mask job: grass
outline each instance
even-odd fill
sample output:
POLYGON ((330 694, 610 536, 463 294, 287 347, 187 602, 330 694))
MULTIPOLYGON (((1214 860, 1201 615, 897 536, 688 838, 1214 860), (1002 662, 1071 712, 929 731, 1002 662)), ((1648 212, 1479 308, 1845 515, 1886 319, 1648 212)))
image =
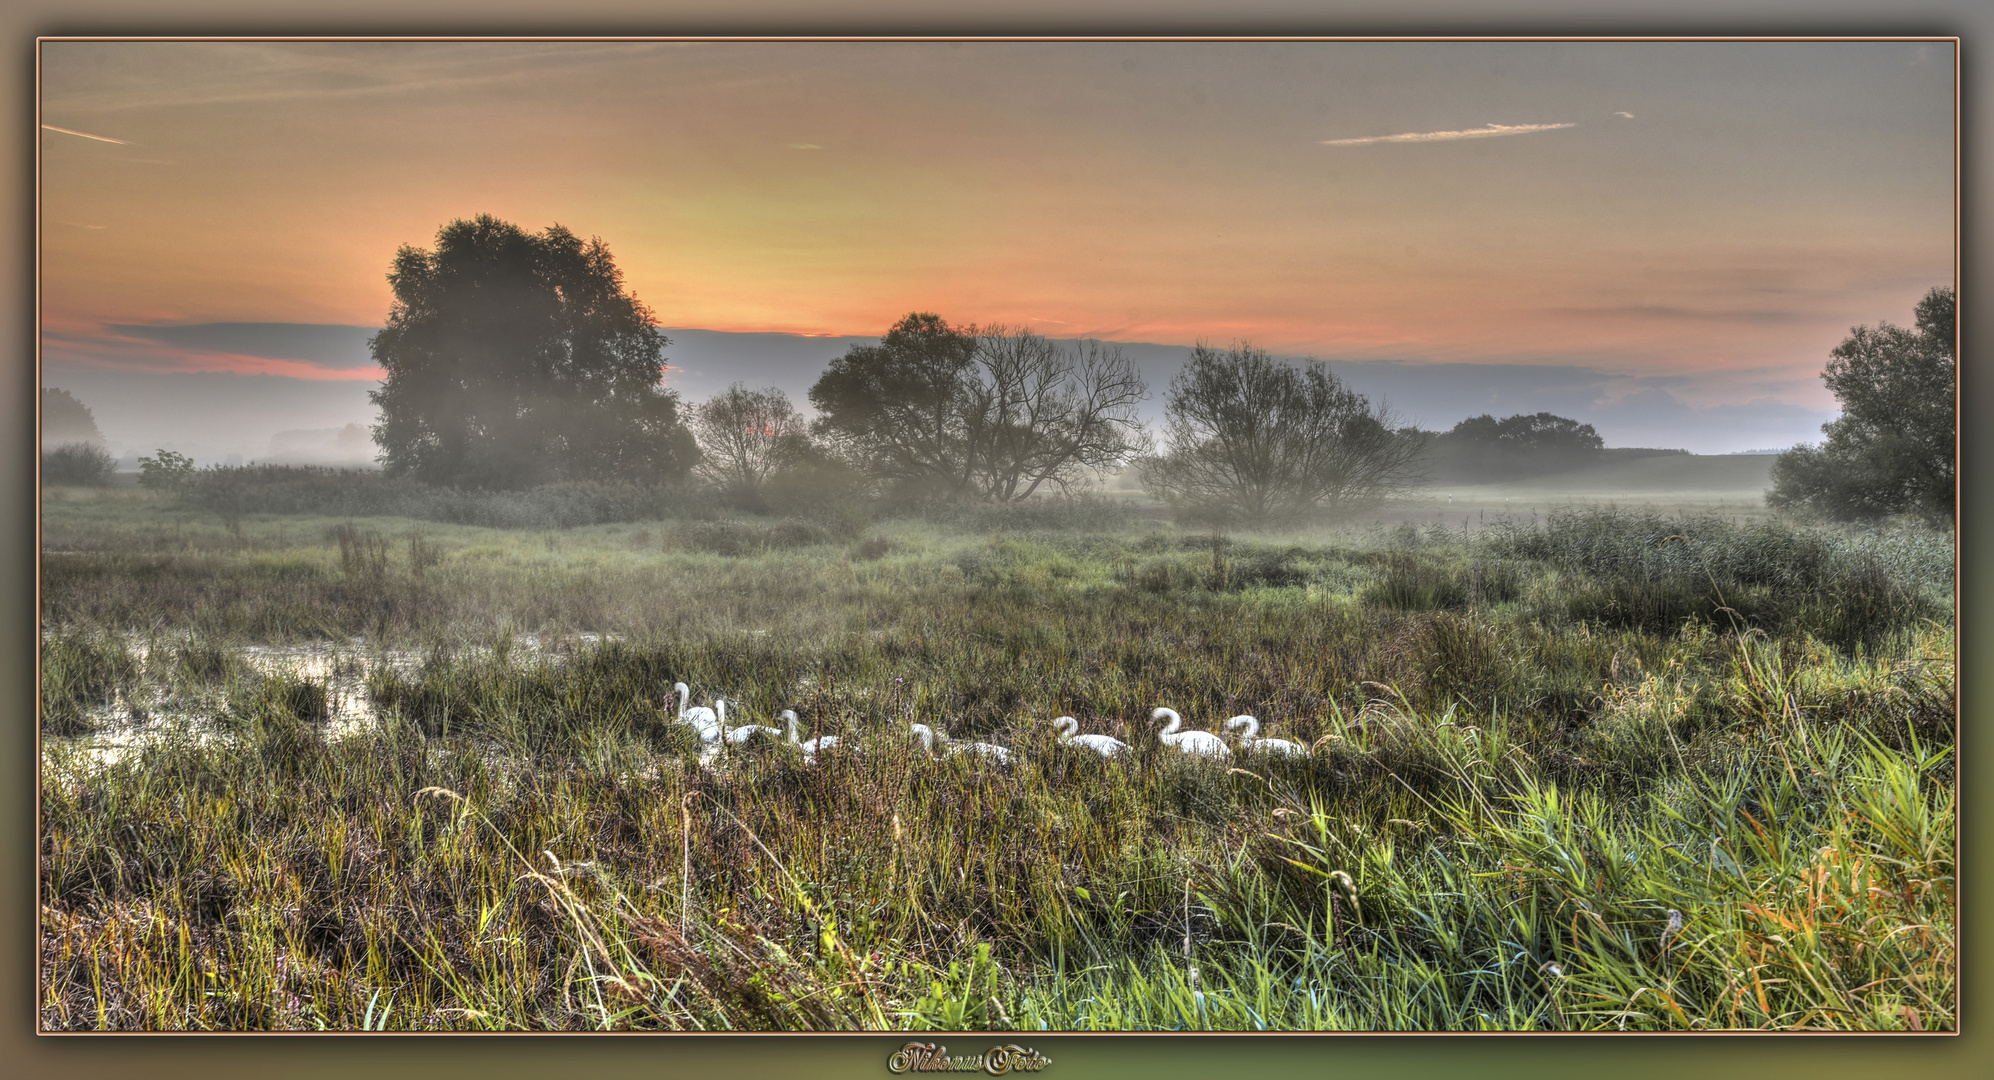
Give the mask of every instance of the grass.
POLYGON ((138 496, 45 502, 40 1020, 49 1029, 1251 1030, 1256 1029, 1949 1029, 1955 1027, 1953 657, 1950 540, 1913 530, 1854 532, 1602 510, 1494 528, 1216 538, 1096 506, 911 516, 854 536, 780 519, 662 520, 515 530, 405 519, 213 514, 138 496), (675 680, 746 724, 794 707, 805 731, 846 740, 811 767, 788 745, 752 746, 706 761, 675 714, 675 680), (1192 760, 1156 742, 1144 718, 1161 703, 1207 731, 1239 711, 1315 751, 1305 759, 1192 760), (928 757, 904 731, 911 721, 1014 748, 1014 766, 928 757), (1048 721, 1064 713, 1137 749, 1116 763, 1057 744, 1048 721), (321 668, 276 668, 258 648, 288 642, 328 653, 321 668), (100 755, 93 739, 150 723, 121 755, 100 755), (341 727, 351 697, 381 722, 341 727))

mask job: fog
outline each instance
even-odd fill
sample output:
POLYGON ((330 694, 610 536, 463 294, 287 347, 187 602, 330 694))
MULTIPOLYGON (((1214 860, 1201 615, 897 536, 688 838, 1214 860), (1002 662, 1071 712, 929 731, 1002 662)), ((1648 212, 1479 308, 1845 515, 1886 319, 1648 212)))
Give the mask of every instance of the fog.
MULTIPOLYGON (((373 366, 366 352, 367 326, 226 323, 167 327, 116 326, 119 334, 209 359, 219 356, 304 362, 327 378, 109 367, 81 348, 46 347, 41 385, 66 389, 91 409, 111 453, 133 469, 137 457, 163 447, 191 455, 201 465, 241 462, 306 463, 354 466, 370 464, 373 448, 355 434, 376 420, 366 394, 379 383, 359 375, 373 366)), ((1610 447, 1665 447, 1715 455, 1781 448, 1819 438, 1819 428, 1832 414, 1769 399, 1712 405, 1693 405, 1677 395, 1694 387, 1685 376, 1630 378, 1591 368, 1548 364, 1424 364, 1337 358, 1322 361, 1353 389, 1389 406, 1402 422, 1441 431, 1472 415, 1550 412, 1594 425, 1610 447)), ((829 362, 850 347, 878 339, 669 328, 667 384, 689 401, 703 400, 735 382, 780 388, 807 411, 807 392, 829 362)), ((1164 391, 1190 351, 1184 346, 1118 342, 1136 363, 1153 391, 1143 417, 1154 425, 1162 418, 1164 391)))

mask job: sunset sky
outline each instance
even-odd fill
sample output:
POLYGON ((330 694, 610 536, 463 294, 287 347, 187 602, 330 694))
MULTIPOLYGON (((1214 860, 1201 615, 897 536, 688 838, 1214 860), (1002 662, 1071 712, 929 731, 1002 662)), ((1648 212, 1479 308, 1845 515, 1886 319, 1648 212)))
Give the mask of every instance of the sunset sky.
MULTIPOLYGON (((1599 425, 1610 445, 1669 445, 1719 453, 1811 438, 1835 406, 1818 377, 1829 351, 1856 323, 1908 322, 1913 303, 1954 269, 1954 55, 1950 42, 1037 42, 56 42, 40 46, 42 384, 69 388, 93 408, 114 446, 179 438, 196 451, 257 453, 275 430, 368 421, 365 393, 380 376, 363 349, 391 302, 385 275, 398 244, 428 246, 446 221, 487 212, 535 230, 557 223, 608 243, 633 290, 668 328, 844 337, 875 336, 908 310, 931 310, 955 322, 1027 324, 1047 335, 1172 346, 1243 339, 1285 355, 1317 357, 1432 428, 1475 412, 1553 409, 1599 425)), ((679 334, 680 386, 696 395, 740 377, 803 388, 844 343, 679 334)))

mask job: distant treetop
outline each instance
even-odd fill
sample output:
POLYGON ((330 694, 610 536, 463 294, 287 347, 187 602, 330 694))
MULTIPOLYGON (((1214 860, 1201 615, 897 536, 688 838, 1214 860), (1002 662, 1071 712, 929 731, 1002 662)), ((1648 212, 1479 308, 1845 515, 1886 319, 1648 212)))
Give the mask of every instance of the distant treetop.
POLYGON ((67 391, 59 388, 45 387, 41 393, 41 446, 48 447, 84 443, 100 446, 105 442, 90 409, 67 391))

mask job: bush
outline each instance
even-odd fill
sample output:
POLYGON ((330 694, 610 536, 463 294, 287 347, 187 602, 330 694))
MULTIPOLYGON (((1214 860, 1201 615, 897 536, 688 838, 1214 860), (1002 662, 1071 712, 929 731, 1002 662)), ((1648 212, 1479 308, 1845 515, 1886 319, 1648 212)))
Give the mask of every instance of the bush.
POLYGON ((45 485, 103 486, 109 483, 115 469, 115 460, 100 445, 84 442, 66 444, 43 454, 41 460, 41 482, 45 485))
POLYGON ((155 457, 141 457, 138 461, 140 468, 140 484, 148 489, 173 490, 182 488, 193 478, 195 470, 191 457, 160 448, 155 457))

